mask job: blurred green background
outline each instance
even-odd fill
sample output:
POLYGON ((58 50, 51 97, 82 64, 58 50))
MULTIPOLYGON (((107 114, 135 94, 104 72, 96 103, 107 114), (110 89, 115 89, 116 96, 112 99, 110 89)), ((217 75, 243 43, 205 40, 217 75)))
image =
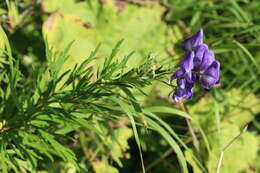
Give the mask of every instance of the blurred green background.
MULTIPOLYGON (((102 43, 97 60, 92 64, 94 68, 104 60, 118 40, 125 39, 118 55, 122 57, 132 51, 136 52, 131 58, 128 68, 134 67, 142 63, 147 56, 152 56, 155 66, 162 66, 174 70, 184 54, 179 47, 182 40, 203 27, 205 41, 216 54, 216 59, 221 62, 221 83, 219 87, 206 91, 195 87, 194 99, 185 101, 188 112, 193 119, 192 126, 199 140, 200 150, 196 151, 184 119, 159 106, 167 106, 179 109, 178 105, 166 96, 173 89, 159 81, 144 89, 147 97, 137 92, 136 96, 144 107, 149 107, 170 125, 189 148, 183 148, 190 172, 198 173, 203 172, 216 173, 220 153, 224 147, 248 125, 248 129, 225 151, 221 173, 260 173, 260 153, 259 149, 260 141, 260 47, 260 0, 254 0, 5 0, 0 1, 0 23, 7 33, 14 55, 19 61, 24 76, 29 79, 32 75, 32 68, 46 64, 44 40, 56 51, 62 51, 71 41, 75 41, 70 50, 70 57, 63 70, 74 67, 76 63, 82 62, 98 44, 102 43), (189 149, 195 152, 203 169, 192 158, 188 151, 189 149)), ((112 173, 121 172, 125 173, 140 172, 141 166, 137 147, 130 126, 124 120, 116 122, 108 122, 114 131, 102 141, 106 141, 105 145, 88 131, 79 130, 76 135, 80 142, 73 144, 69 144, 78 155, 78 159, 83 167, 91 172, 102 173, 112 173)), ((143 128, 139 129, 144 158, 144 162, 147 172, 156 173, 176 173, 181 172, 175 153, 160 136, 143 128)), ((50 172, 72 173, 77 171, 73 165, 56 160, 53 164, 49 160, 45 160, 40 163, 39 173, 50 172)), ((4 44, 0 41, 0 47, 4 44)), ((167 76, 164 81, 167 82, 167 76)))

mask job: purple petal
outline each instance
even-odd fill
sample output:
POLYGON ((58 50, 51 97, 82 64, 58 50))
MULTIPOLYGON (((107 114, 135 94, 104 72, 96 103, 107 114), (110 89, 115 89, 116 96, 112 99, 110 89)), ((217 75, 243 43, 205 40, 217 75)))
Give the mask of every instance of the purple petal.
POLYGON ((191 52, 189 52, 183 60, 181 65, 180 66, 181 68, 185 70, 185 72, 191 72, 191 71, 193 68, 193 60, 195 55, 193 51, 191 52))
POLYGON ((183 90, 186 86, 186 80, 182 78, 183 79, 178 79, 177 82, 178 87, 182 88, 183 90))
POLYGON ((200 80, 199 80, 201 87, 208 89, 210 88, 219 82, 219 77, 220 63, 218 61, 214 61, 209 68, 205 71, 203 75, 200 76, 200 80))
POLYGON ((184 59, 181 64, 180 67, 182 68, 178 70, 170 77, 169 83, 170 83, 175 79, 181 78, 185 78, 191 82, 192 82, 192 74, 191 72, 193 68, 193 64, 194 52, 189 52, 184 59))
POLYGON ((206 76, 201 76, 199 82, 200 82, 200 86, 203 88, 208 89, 215 85, 216 83, 216 82, 215 78, 211 77, 212 76, 208 76, 204 75, 206 76))
POLYGON ((207 75, 211 76, 217 79, 219 79, 219 77, 220 63, 218 61, 214 61, 211 65, 205 72, 204 74, 207 75))
POLYGON ((194 86, 194 82, 191 82, 187 81, 186 84, 186 89, 191 90, 192 90, 192 89, 194 86))
POLYGON ((193 60, 194 62, 194 69, 199 69, 200 64, 201 65, 203 58, 205 52, 208 51, 208 46, 206 44, 203 44, 199 45, 197 48, 196 46, 194 60, 193 60))
POLYGON ((203 30, 201 29, 194 35, 193 35, 185 40, 182 44, 182 46, 181 46, 183 50, 187 51, 191 51, 195 49, 194 48, 202 44, 203 42, 203 30))
POLYGON ((191 99, 193 94, 192 91, 192 90, 185 89, 179 88, 177 88, 173 96, 174 101, 177 102, 182 99, 191 99))
POLYGON ((177 88, 174 93, 173 96, 174 101, 177 102, 181 99, 191 99, 193 94, 192 91, 192 89, 194 85, 193 81, 192 83, 191 83, 184 79, 178 79, 177 82, 178 87, 177 88))
POLYGON ((212 64, 215 59, 215 57, 214 53, 210 50, 206 50, 203 57, 202 62, 200 66, 200 70, 204 71, 208 69, 211 64, 212 64))
POLYGON ((183 74, 184 76, 185 71, 182 69, 180 69, 176 71, 174 75, 176 79, 177 78, 178 78, 182 76, 183 74))
POLYGON ((170 78, 169 83, 170 83, 174 80, 178 78, 179 78, 185 74, 185 71, 182 69, 180 69, 176 71, 170 78))
POLYGON ((186 80, 191 83, 191 82, 195 81, 193 79, 193 75, 191 71, 190 72, 186 72, 184 76, 185 80, 186 80))

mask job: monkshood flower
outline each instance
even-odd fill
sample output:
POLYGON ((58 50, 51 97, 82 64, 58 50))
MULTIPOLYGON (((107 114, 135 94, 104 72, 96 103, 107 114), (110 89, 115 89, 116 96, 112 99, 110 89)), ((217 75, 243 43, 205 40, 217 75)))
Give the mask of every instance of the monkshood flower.
POLYGON ((177 102, 182 99, 191 99, 193 95, 193 91, 192 90, 194 86, 195 81, 198 79, 200 86, 205 89, 208 89, 219 83, 219 76, 220 64, 216 59, 215 61, 215 56, 213 51, 209 50, 207 45, 203 43, 203 31, 201 28, 196 34, 192 36, 185 40, 182 44, 182 49, 188 52, 187 53, 182 61, 180 65, 180 69, 175 72, 171 77, 169 82, 171 83, 173 80, 177 79, 177 87, 173 95, 174 102, 177 102))

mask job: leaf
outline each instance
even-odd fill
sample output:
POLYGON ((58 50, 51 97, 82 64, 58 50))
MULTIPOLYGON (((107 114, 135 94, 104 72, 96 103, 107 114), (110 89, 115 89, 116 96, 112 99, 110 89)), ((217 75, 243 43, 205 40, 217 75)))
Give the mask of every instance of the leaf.
POLYGON ((6 14, 7 12, 7 10, 2 8, 0 8, 0 15, 6 14))
POLYGON ((96 161, 98 162, 93 162, 92 165, 94 169, 95 173, 119 173, 119 171, 114 167, 110 165, 103 161, 96 161))
POLYGON ((260 113, 260 107, 258 106, 260 103, 260 99, 258 98, 252 93, 245 95, 244 95, 242 91, 235 89, 232 90, 226 94, 227 101, 229 105, 232 105, 232 107, 226 112, 226 116, 224 118, 225 121, 228 121, 237 125, 242 128, 243 127, 251 121, 252 121, 257 114, 260 113))
POLYGON ((11 28, 14 29, 20 22, 20 18, 19 14, 18 9, 15 2, 12 2, 8 3, 8 16, 10 20, 9 21, 11 28))
POLYGON ((185 157, 187 161, 192 167, 194 173, 202 173, 203 171, 198 167, 191 154, 191 153, 186 150, 185 153, 185 157))
POLYGON ((42 130, 38 130, 39 132, 45 140, 47 140, 53 148, 58 156, 60 157, 65 161, 71 162, 72 163, 76 166, 79 166, 76 164, 76 160, 77 160, 75 155, 69 148, 65 147, 59 143, 59 142, 54 139, 54 138, 55 137, 50 134, 42 130))
MULTIPOLYGON (((184 142, 185 141, 181 140, 177 134, 170 126, 157 116, 151 112, 147 111, 149 110, 143 109, 143 112, 147 115, 156 120, 168 131, 168 133, 172 135, 179 143, 180 144, 185 148, 186 152, 188 152, 189 156, 191 156, 193 161, 201 167, 199 168, 206 169, 203 166, 193 153, 189 148, 184 142)), ((180 153, 176 155, 181 158, 178 159, 181 161, 183 161, 183 155, 184 154, 180 153)), ((179 150, 178 147, 176 148, 172 148, 176 151, 174 152, 180 152, 180 148, 179 150)), ((156 128, 155 129, 156 131, 156 128)))
MULTIPOLYGON (((218 103, 218 107, 220 116, 223 121, 233 123, 237 125, 241 128, 242 128, 247 124, 254 119, 254 116, 258 114, 260 111, 260 107, 256 105, 260 104, 260 99, 256 97, 253 93, 245 95, 244 92, 241 91, 237 89, 233 89, 229 91, 224 94, 225 99, 222 103, 218 103)), ((199 122, 203 129, 207 131, 213 128, 214 130, 217 126, 216 122, 217 123, 213 117, 214 117, 215 112, 214 112, 216 104, 213 99, 214 98, 203 98, 198 102, 197 102, 195 106, 193 106, 189 107, 189 111, 191 116, 197 121, 195 122, 199 122)))
POLYGON ((185 112, 181 111, 180 110, 169 107, 163 106, 154 106, 150 107, 147 107, 144 109, 153 113, 164 113, 176 115, 180 115, 179 116, 191 119, 190 115, 185 112))
POLYGON ((168 56, 164 50, 164 33, 167 29, 165 24, 160 20, 160 15, 163 10, 158 4, 151 8, 145 7, 138 7, 131 5, 126 6, 124 10, 119 14, 112 1, 109 2, 102 6, 100 4, 97 0, 95 0, 90 3, 85 2, 77 3, 71 0, 67 3, 62 3, 58 0, 43 0, 43 8, 49 12, 53 12, 44 23, 43 28, 43 33, 47 40, 50 46, 55 48, 55 50, 62 50, 70 41, 75 41, 70 52, 70 57, 64 68, 66 70, 74 65, 83 61, 84 57, 90 53, 90 51, 94 49, 98 43, 102 43, 102 47, 99 54, 99 59, 95 62, 99 64, 103 61, 104 57, 110 53, 112 45, 119 40, 124 39, 124 43, 118 56, 120 57, 134 50, 136 51, 135 56, 132 56, 127 68, 129 69, 141 63, 150 51, 151 49, 154 52, 163 56, 168 56))
POLYGON ((237 41, 235 40, 232 41, 246 54, 256 67, 258 70, 258 72, 260 72, 260 68, 259 64, 258 64, 253 56, 247 48, 237 41))
POLYGON ((170 134, 154 121, 152 119, 145 117, 147 118, 145 118, 148 124, 156 130, 159 134, 163 136, 163 137, 169 144, 174 150, 177 155, 177 157, 182 168, 183 172, 184 173, 188 173, 188 170, 186 161, 184 156, 180 148, 173 138, 169 135, 170 134))
POLYGON ((4 52, 5 48, 7 50, 7 54, 10 58, 12 53, 11 51, 11 48, 9 43, 8 38, 5 33, 1 25, 0 27, 0 55, 4 52))
POLYGON ((126 150, 129 149, 128 142, 127 143, 128 139, 133 135, 132 130, 126 127, 121 127, 121 128, 113 130, 113 133, 109 136, 108 137, 105 142, 110 148, 110 150, 113 160, 117 162, 117 164, 121 167, 123 166, 121 161, 119 160, 125 156, 123 155, 127 155, 126 150))
MULTIPOLYGON (((259 143, 254 135, 248 132, 245 132, 225 151, 222 163, 221 172, 221 173, 240 172, 244 170, 250 169, 251 165, 255 165, 256 163, 256 159, 258 148, 259 143)), ((207 162, 208 171, 209 170, 213 171, 217 169, 220 154, 220 150, 230 142, 234 137, 240 133, 238 127, 234 124, 226 123, 222 123, 221 130, 221 148, 216 141, 216 133, 210 135, 210 141, 212 146, 212 150, 209 154, 209 158, 207 162)))
POLYGON ((118 99, 114 97, 111 99, 118 104, 119 104, 122 109, 128 116, 130 120, 134 134, 135 139, 138 147, 139 153, 141 159, 142 167, 142 171, 145 173, 145 171, 143 159, 141 146, 138 133, 137 130, 135 121, 133 116, 133 112, 130 106, 118 99))
MULTIPOLYGON (((208 170, 215 172, 217 169, 218 162, 220 157, 220 153, 227 144, 236 136, 240 133, 240 129, 243 129, 245 125, 251 122, 260 111, 258 104, 260 100, 253 93, 245 94, 247 92, 237 89, 234 89, 227 91, 222 95, 226 99, 218 98, 222 101, 215 100, 213 97, 203 98, 193 106, 189 107, 190 114, 194 120, 192 122, 194 129, 203 129, 210 147, 210 151, 203 157, 209 158, 205 161, 207 166, 208 170)), ((238 172, 249 169, 251 165, 255 165, 256 161, 256 155, 258 146, 258 142, 255 136, 251 133, 245 132, 225 151, 221 169, 221 173, 238 172)), ((200 146, 204 149, 204 145, 200 146)), ((193 169, 197 169, 195 165, 193 169)))
POLYGON ((73 5, 74 5, 74 0, 43 0, 42 2, 43 10, 46 12, 54 12, 58 10, 64 10, 64 6, 66 9, 66 6, 68 10, 70 6, 73 5))

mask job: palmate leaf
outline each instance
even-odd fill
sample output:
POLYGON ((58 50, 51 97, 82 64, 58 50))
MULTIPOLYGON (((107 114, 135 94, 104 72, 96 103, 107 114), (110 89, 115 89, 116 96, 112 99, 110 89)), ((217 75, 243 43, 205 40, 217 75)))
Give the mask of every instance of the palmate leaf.
MULTIPOLYGON (((223 159, 222 163, 221 172, 226 173, 231 172, 229 171, 236 172, 240 172, 240 171, 249 169, 251 165, 255 165, 257 160, 256 160, 258 148, 259 144, 256 137, 252 134, 248 132, 245 132, 226 150, 223 159)), ((207 162, 206 163, 209 171, 210 170, 216 170, 218 165, 220 149, 221 149, 229 143, 234 137, 240 133, 240 131, 238 127, 234 124, 226 123, 222 123, 221 128, 221 136, 220 141, 217 141, 218 137, 217 133, 209 135, 209 142, 210 140, 212 146, 212 150, 209 154, 209 158, 207 162), (222 143, 219 147, 218 142, 222 143)))
MULTIPOLYGON (((220 102, 212 98, 202 98, 196 105, 189 108, 190 115, 191 115, 195 122, 193 126, 199 130, 199 125, 205 134, 210 147, 207 156, 202 156, 208 158, 205 162, 208 170, 213 172, 217 170, 218 163, 220 158, 220 153, 227 144, 236 137, 245 126, 246 125, 253 120, 260 110, 258 106, 259 100, 254 94, 246 94, 238 89, 232 89, 232 90, 224 92, 223 96, 226 98, 220 102)), ((221 172, 225 173, 228 172, 239 172, 250 168, 251 165, 255 165, 256 161, 256 156, 258 145, 257 136, 245 131, 225 152, 221 168, 221 172)), ((194 160, 189 157, 189 162, 195 167, 192 169, 197 170, 197 166, 194 164, 194 160)), ((205 140, 201 140, 202 145, 205 150, 205 140)), ((220 93, 217 93, 217 98, 221 97, 220 93)))
MULTIPOLYGON (((158 66, 169 56, 165 47, 172 47, 172 39, 175 39, 175 30, 172 35, 172 30, 161 19, 161 15, 165 8, 156 3, 151 7, 131 5, 130 3, 124 7, 123 11, 119 11, 114 0, 108 0, 104 5, 98 0, 94 0, 82 2, 77 2, 74 0, 45 0, 41 2, 43 10, 51 14, 46 19, 42 28, 43 34, 51 47, 56 51, 63 50, 71 41, 75 41, 69 53, 70 57, 63 67, 62 72, 72 69, 76 63, 80 63, 85 59, 85 55, 91 52, 95 48, 97 44, 102 43, 100 50, 96 55, 96 59, 90 64, 93 75, 91 79, 93 81, 100 76, 100 68, 102 67, 107 56, 111 51, 111 46, 119 40, 124 39, 124 44, 121 45, 121 50, 117 53, 117 57, 113 61, 125 59, 130 61, 121 61, 125 67, 121 72, 128 72, 131 68, 136 67, 144 62, 148 54, 152 54, 155 60, 150 59, 152 64, 154 60, 158 66), (94 75, 97 71, 97 76, 94 75), (128 53, 134 51, 134 53, 128 53)), ((156 85, 150 85, 137 90, 134 94, 138 99, 142 103, 146 102, 144 94, 156 97, 158 93, 151 92, 156 85)), ((162 89, 160 95, 164 95, 164 93, 170 92, 170 88, 157 83, 162 89)), ((110 66, 109 71, 118 68, 115 66, 110 66)), ((106 72, 107 78, 111 75, 106 72)), ((119 70, 117 75, 122 75, 119 70)), ((130 81, 135 79, 126 78, 130 81)))
POLYGON ((127 127, 121 127, 117 129, 114 129, 112 133, 112 134, 106 137, 105 138, 104 142, 110 149, 111 156, 114 161, 121 167, 123 167, 123 165, 120 159, 122 158, 126 158, 127 155, 129 155, 129 153, 125 152, 129 149, 128 140, 131 136, 132 138, 133 133, 131 129, 127 127))
POLYGON ((105 161, 97 161, 92 163, 94 171, 96 172, 94 173, 103 173, 107 172, 112 173, 119 173, 119 171, 114 167, 110 165, 105 161))
POLYGON ((98 56, 97 64, 101 64, 108 53, 110 53, 112 45, 119 40, 124 39, 125 43, 118 55, 119 58, 134 50, 135 54, 128 63, 128 66, 126 70, 136 66, 143 62, 145 57, 150 53, 149 50, 152 50, 163 58, 167 55, 164 49, 164 45, 167 44, 163 36, 168 27, 160 20, 160 15, 163 10, 163 8, 156 4, 153 8, 147 7, 138 7, 131 5, 126 6, 123 11, 119 13, 113 1, 107 1, 107 3, 102 5, 96 0, 89 2, 85 2, 77 3, 72 0, 65 0, 67 3, 63 3, 59 0, 44 0, 42 5, 44 10, 52 13, 43 25, 43 32, 47 39, 50 46, 55 48, 55 50, 62 50, 70 41, 75 41, 70 52, 70 58, 65 65, 65 70, 84 60, 85 55, 95 48, 98 43, 103 43, 98 56))

